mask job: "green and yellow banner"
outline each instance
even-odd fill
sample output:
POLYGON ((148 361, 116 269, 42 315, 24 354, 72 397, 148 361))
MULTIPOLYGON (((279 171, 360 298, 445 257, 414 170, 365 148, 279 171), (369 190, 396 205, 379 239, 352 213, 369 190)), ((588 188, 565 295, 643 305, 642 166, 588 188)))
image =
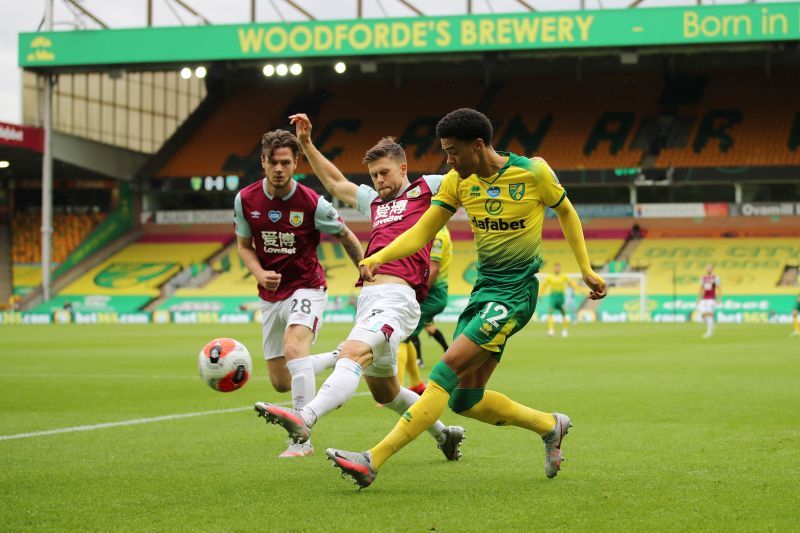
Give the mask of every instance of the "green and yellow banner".
POLYGON ((800 39, 800 2, 783 3, 541 12, 478 15, 252 24, 31 33, 19 33, 19 66, 28 68, 263 59, 274 60, 287 58, 405 54, 630 46, 687 45, 702 43, 736 43, 800 39))

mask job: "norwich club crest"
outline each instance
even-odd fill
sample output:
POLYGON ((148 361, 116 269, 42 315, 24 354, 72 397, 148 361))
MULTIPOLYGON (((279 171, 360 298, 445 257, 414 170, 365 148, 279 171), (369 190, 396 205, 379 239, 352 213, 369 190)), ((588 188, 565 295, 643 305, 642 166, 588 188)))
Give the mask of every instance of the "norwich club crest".
POLYGON ((295 227, 302 225, 304 218, 304 212, 290 211, 290 215, 289 220, 291 225, 295 227))
POLYGON ((520 201, 523 197, 525 193, 525 183, 517 183, 509 185, 509 193, 512 199, 516 201, 520 201))

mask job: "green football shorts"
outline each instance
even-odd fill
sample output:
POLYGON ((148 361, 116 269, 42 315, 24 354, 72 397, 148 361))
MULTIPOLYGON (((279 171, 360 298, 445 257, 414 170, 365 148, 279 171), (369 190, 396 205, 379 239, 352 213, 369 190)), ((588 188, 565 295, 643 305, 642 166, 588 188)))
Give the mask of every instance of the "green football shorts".
POLYGON ((500 271, 482 271, 479 267, 477 281, 474 286, 467 306, 460 316, 455 331, 454 338, 462 334, 485 349, 495 353, 495 357, 500 361, 507 339, 528 323, 534 313, 537 301, 539 283, 535 275, 540 265, 538 261, 523 269, 500 271))
POLYGON ((437 284, 431 287, 425 300, 420 305, 421 314, 419 323, 409 338, 418 336, 425 325, 433 322, 435 316, 441 313, 446 307, 448 300, 448 286, 445 282, 441 284, 437 284))
POLYGON ((556 310, 562 313, 562 315, 565 314, 565 310, 564 306, 565 302, 565 297, 563 292, 551 292, 550 299, 550 313, 556 310))

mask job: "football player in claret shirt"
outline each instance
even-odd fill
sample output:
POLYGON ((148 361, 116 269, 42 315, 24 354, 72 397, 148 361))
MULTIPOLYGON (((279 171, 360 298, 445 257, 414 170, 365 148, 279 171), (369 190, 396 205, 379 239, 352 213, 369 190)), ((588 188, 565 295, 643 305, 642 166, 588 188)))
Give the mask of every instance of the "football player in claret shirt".
MULTIPOLYGON (((296 182, 293 177, 299 153, 299 146, 295 135, 283 129, 265 133, 262 139, 262 161, 265 177, 241 190, 235 198, 235 229, 239 256, 257 282, 261 306, 263 333, 263 350, 273 388, 280 393, 291 390, 293 406, 301 408, 315 396, 315 375, 335 364, 335 352, 309 357, 310 348, 319 332, 327 299, 326 278, 317 257, 317 248, 322 232, 334 236, 356 264, 364 256, 360 242, 342 221, 334 207, 316 192, 296 182)), ((311 444, 292 444, 279 457, 297 457, 314 453, 311 444)))
POLYGON ((561 274, 560 264, 555 262, 553 274, 547 275, 541 289, 542 294, 549 288, 550 292, 550 303, 547 321, 548 328, 547 332, 548 336, 553 336, 555 332, 555 323, 554 314, 557 310, 562 316, 562 337, 568 337, 568 330, 569 316, 565 308, 565 293, 567 286, 578 289, 578 285, 565 274, 561 274))
POLYGON ((706 273, 703 277, 702 275, 698 298, 697 310, 707 327, 705 332, 702 338, 708 338, 713 335, 715 322, 715 309, 721 302, 721 293, 720 278, 713 273, 713 264, 707 264, 706 273))
POLYGON ((495 151, 492 145, 492 126, 487 117, 474 109, 459 109, 445 116, 437 125, 437 133, 452 169, 445 177, 429 209, 413 227, 376 254, 370 249, 361 263, 361 276, 368 281, 386 264, 414 253, 428 243, 461 205, 465 208, 474 234, 479 261, 478 276, 467 306, 459 318, 453 343, 431 372, 426 390, 383 440, 368 451, 354 452, 328 448, 325 453, 344 473, 351 476, 362 488, 370 485, 385 462, 439 418, 447 406, 459 414, 493 425, 517 426, 535 432, 543 439, 545 451, 545 472, 548 478, 557 475, 562 459, 561 444, 571 424, 567 415, 534 410, 485 387, 502 355, 507 339, 525 325, 534 313, 538 292, 536 273, 541 263, 540 250, 545 206, 554 209, 593 299, 603 298, 606 293, 606 282, 591 269, 579 217, 553 172, 544 160, 495 151))
MULTIPOLYGON (((323 416, 347 402, 355 393, 362 375, 376 401, 401 415, 420 398, 416 393, 400 386, 397 377, 397 353, 399 345, 416 328, 420 315, 419 302, 426 297, 431 238, 428 242, 405 258, 387 262, 368 281, 359 279, 358 285, 363 285, 357 304, 355 324, 348 337, 339 347, 339 354, 334 370, 321 387, 316 397, 301 409, 290 409, 277 405, 259 402, 255 409, 269 422, 281 425, 295 442, 304 442, 309 438, 312 428, 323 416)), ((313 145, 310 134, 313 125, 305 114, 290 116, 291 123, 295 125, 300 145, 315 173, 327 190, 335 197, 371 217, 373 227, 367 249, 371 253, 380 250, 406 230, 415 225, 430 205, 431 198, 439 188, 443 176, 423 176, 409 183, 405 152, 392 138, 385 138, 367 152, 364 161, 367 165, 374 187, 353 184, 313 145)), ((461 456, 460 446, 464 436, 463 427, 447 426, 433 418, 426 427, 448 460, 455 461, 461 456)))

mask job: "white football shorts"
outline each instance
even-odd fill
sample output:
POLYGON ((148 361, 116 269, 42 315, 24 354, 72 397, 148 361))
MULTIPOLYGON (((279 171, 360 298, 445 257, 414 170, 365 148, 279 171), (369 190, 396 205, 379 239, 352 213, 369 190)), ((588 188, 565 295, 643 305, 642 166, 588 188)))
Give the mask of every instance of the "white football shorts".
POLYGON ((364 342, 372 348, 373 363, 364 369, 364 375, 376 377, 390 377, 397 374, 397 353, 399 345, 415 330, 420 318, 420 308, 413 289, 407 285, 395 284, 382 284, 363 287, 358 299, 355 325, 347 339, 364 342))
POLYGON ((319 288, 309 289, 305 288, 296 290, 290 297, 282 301, 274 302, 261 301, 263 353, 266 360, 278 358, 284 356, 284 334, 287 327, 296 324, 305 326, 312 330, 315 341, 322 324, 323 314, 328 298, 327 291, 319 288))
POLYGON ((708 314, 714 314, 716 306, 716 301, 713 299, 702 299, 699 303, 697 309, 699 314, 703 315, 708 314))

